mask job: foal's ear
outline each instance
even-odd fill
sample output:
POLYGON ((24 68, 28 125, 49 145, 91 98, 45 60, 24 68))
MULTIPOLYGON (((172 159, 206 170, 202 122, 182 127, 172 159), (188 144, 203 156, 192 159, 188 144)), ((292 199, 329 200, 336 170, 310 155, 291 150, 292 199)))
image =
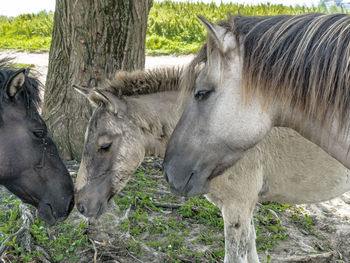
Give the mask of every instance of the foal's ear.
POLYGON ((5 88, 6 92, 9 97, 14 97, 22 87, 25 81, 25 69, 21 69, 12 74, 8 80, 5 86, 5 88))
POLYGON ((81 87, 77 85, 74 85, 72 86, 75 90, 76 91, 81 94, 88 98, 90 93, 90 89, 88 88, 81 87))
POLYGON ((225 53, 229 50, 233 50, 236 46, 236 44, 234 36, 232 32, 228 32, 225 28, 219 25, 211 23, 202 16, 200 14, 196 16, 200 19, 202 23, 206 28, 211 37, 213 37, 214 40, 221 52, 225 53))
POLYGON ((109 111, 114 112, 115 112, 115 108, 114 105, 110 99, 105 95, 101 92, 95 89, 93 89, 90 94, 89 96, 89 100, 93 106, 98 107, 96 106, 105 105, 108 109, 109 111))
POLYGON ((105 93, 95 89, 91 89, 77 86, 78 85, 73 85, 73 88, 78 92, 88 98, 88 99, 90 103, 93 107, 97 107, 101 105, 105 105, 109 111, 113 112, 114 113, 122 113, 120 112, 126 109, 126 107, 125 102, 115 97, 115 95, 111 93, 107 92, 105 92, 109 94, 108 95, 107 97, 105 93))
POLYGON ((121 115, 126 111, 126 104, 123 100, 118 98, 113 94, 107 91, 103 92, 93 89, 89 97, 89 99, 91 103, 96 105, 97 106, 103 104, 106 106, 109 111, 116 114, 121 115))

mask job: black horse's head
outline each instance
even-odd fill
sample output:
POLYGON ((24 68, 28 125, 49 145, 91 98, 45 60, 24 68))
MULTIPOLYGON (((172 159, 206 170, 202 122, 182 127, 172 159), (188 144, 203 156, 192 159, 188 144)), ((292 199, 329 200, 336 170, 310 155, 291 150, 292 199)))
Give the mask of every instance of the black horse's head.
POLYGON ((74 205, 74 188, 72 180, 65 166, 59 156, 56 146, 47 131, 46 125, 38 113, 38 107, 40 103, 39 90, 40 86, 40 82, 34 78, 28 76, 27 71, 23 69, 16 71, 5 66, 4 61, 0 61, 0 184, 3 185, 25 202, 34 205, 38 210, 38 217, 50 224, 63 220, 68 216, 74 205))

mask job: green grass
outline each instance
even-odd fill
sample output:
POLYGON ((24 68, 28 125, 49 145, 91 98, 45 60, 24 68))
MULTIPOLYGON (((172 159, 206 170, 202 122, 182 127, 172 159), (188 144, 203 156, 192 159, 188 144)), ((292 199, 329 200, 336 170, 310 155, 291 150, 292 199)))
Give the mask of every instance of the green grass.
POLYGON ((41 255, 37 250, 31 251, 26 251, 18 244, 17 240, 17 236, 13 236, 20 228, 22 225, 21 213, 20 202, 12 194, 6 194, 0 201, 2 205, 11 208, 9 209, 2 209, 0 206, 0 246, 4 241, 8 248, 5 256, 9 259, 19 259, 23 262, 30 262, 37 257, 41 255))
MULTIPOLYGON (((58 223, 55 227, 50 227, 41 221, 35 220, 34 224, 32 224, 29 230, 32 244, 38 245, 44 249, 55 262, 76 262, 79 258, 75 255, 77 251, 84 247, 90 247, 87 236, 84 233, 87 225, 81 222, 77 227, 67 221, 63 223, 58 223)), ((2 206, 7 208, 0 207, 0 246, 5 240, 9 238, 19 230, 22 225, 21 210, 19 206, 20 202, 14 196, 10 194, 0 200, 2 206)), ((34 259, 40 257, 40 252, 36 250, 26 251, 20 246, 16 236, 13 238, 6 242, 6 244, 9 248, 6 252, 6 257, 13 262, 18 262, 19 259, 22 262, 33 262, 34 259)), ((33 210, 32 206, 30 209, 33 210)))
POLYGON ((12 63, 13 67, 18 68, 16 69, 27 68, 33 68, 36 66, 33 64, 17 63, 12 63))
POLYGON ((2 16, 0 18, 0 49, 14 49, 22 51, 27 50, 32 50, 49 51, 50 46, 51 42, 51 37, 53 26, 53 13, 48 13, 43 11, 36 14, 27 14, 18 16, 14 18, 9 18, 2 16))
POLYGON ((304 231, 305 232, 309 234, 314 232, 314 231, 313 227, 314 223, 311 217, 307 214, 305 212, 302 208, 298 207, 293 207, 292 212, 292 219, 294 222, 295 223, 299 224, 304 231))
MULTIPOLYGON (((226 18, 228 13, 234 14, 251 15, 301 14, 311 12, 331 13, 338 12, 344 12, 343 8, 331 7, 328 11, 324 4, 314 7, 309 8, 302 6, 291 7, 291 6, 264 4, 253 6, 238 4, 223 4, 216 6, 213 2, 212 4, 164 1, 160 2, 155 1, 149 15, 146 40, 146 51, 147 55, 188 54, 197 52, 206 38, 206 31, 196 16, 200 14, 209 20, 215 22, 226 18)), ((48 13, 43 11, 37 14, 25 14, 11 19, 0 15, 0 49, 15 49, 21 51, 27 50, 31 51, 35 50, 48 51, 50 47, 53 24, 53 13, 48 13)))
MULTIPOLYGON (((190 260, 194 262, 221 262, 224 258, 224 224, 219 209, 208 201, 202 196, 188 198, 178 197, 167 193, 165 179, 161 176, 161 172, 149 169, 139 168, 129 181, 125 187, 114 199, 120 210, 112 211, 122 219, 113 231, 120 241, 111 245, 118 248, 119 255, 125 254, 140 258, 148 252, 144 250, 145 245, 164 255, 164 262, 181 262, 190 260), (172 204, 173 208, 161 205, 172 204), (127 212, 128 216, 124 217, 127 212)), ((29 228, 33 251, 24 251, 16 237, 6 243, 9 247, 5 254, 11 262, 37 262, 41 252, 34 247, 38 246, 43 249, 48 255, 52 262, 80 262, 79 256, 88 254, 87 258, 92 260, 94 251, 89 239, 95 239, 90 234, 93 228, 77 220, 75 209, 69 219, 50 228, 44 223, 37 220, 29 228)), ((254 220, 257 237, 256 241, 258 250, 267 252, 277 246, 280 241, 288 239, 287 231, 282 225, 279 218, 288 214, 292 223, 305 234, 314 235, 320 240, 325 238, 314 230, 314 220, 300 207, 268 202, 257 206, 254 215, 254 220)), ((8 238, 18 231, 22 225, 20 202, 13 195, 7 194, 0 199, 0 245, 8 238)), ((99 253, 108 252, 108 243, 110 239, 98 240, 107 244, 98 248, 99 253)), ((326 246, 314 242, 315 252, 328 251, 326 246)), ((109 223, 107 218, 98 224, 109 223)))
POLYGON ((258 210, 257 209, 257 214, 254 218, 255 228, 257 237, 256 239, 256 243, 258 251, 262 251, 271 249, 277 245, 279 240, 283 240, 287 239, 286 229, 281 225, 281 223, 279 219, 275 217, 275 214, 282 212, 289 208, 290 206, 272 202, 268 202, 265 204, 260 206, 258 210))
POLYGON ((51 233, 52 229, 48 229, 46 225, 42 221, 35 220, 35 223, 31 226, 30 231, 33 241, 38 244, 49 252, 50 256, 56 261, 68 262, 76 262, 79 258, 75 254, 75 252, 84 247, 89 247, 90 245, 87 237, 84 233, 87 225, 81 222, 77 227, 67 222, 63 223, 58 223, 54 229, 54 233, 51 233), (55 234, 55 240, 49 237, 55 234))

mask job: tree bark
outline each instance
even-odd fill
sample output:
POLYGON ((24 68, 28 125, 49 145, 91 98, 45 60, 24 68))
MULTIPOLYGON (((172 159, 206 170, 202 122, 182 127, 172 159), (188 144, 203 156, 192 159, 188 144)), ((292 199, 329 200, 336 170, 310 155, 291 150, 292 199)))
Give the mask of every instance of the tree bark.
POLYGON ((83 146, 83 140, 86 127, 92 112, 91 108, 87 100, 73 90, 72 85, 76 84, 82 86, 92 88, 100 84, 107 78, 111 78, 117 70, 125 70, 130 71, 144 68, 145 60, 145 40, 148 14, 152 4, 152 0, 56 0, 56 8, 54 18, 54 24, 52 40, 49 56, 49 65, 44 98, 43 116, 63 158, 67 160, 72 159, 80 159, 83 146))

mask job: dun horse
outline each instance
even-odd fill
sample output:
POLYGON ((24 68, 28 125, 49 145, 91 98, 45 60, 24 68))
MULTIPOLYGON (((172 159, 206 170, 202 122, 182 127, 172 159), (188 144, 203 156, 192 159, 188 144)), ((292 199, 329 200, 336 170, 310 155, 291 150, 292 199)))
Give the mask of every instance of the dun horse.
MULTIPOLYGON (((91 90, 77 87, 78 91, 87 96, 91 103, 96 106, 87 128, 82 162, 78 173, 76 203, 79 211, 86 216, 99 218, 109 199, 123 187, 140 164, 145 156, 154 156, 163 157, 166 144, 182 111, 177 104, 179 71, 168 69, 133 73, 120 72, 109 85, 91 90)), ((225 262, 259 262, 255 246, 255 231, 252 222, 252 212, 257 201, 278 201, 292 204, 323 201, 341 194, 350 189, 350 171, 315 145, 311 143, 292 130, 285 128, 275 128, 262 142, 248 151, 245 157, 219 177, 213 178, 205 190, 207 198, 220 207, 223 215, 225 226, 225 262)))
POLYGON ((350 16, 343 14, 328 15, 320 14, 307 14, 296 16, 255 17, 233 16, 217 25, 211 23, 200 17, 208 32, 207 43, 189 68, 185 83, 185 88, 189 94, 186 107, 168 145, 164 163, 165 175, 174 191, 183 195, 204 193, 211 179, 221 174, 226 168, 231 166, 244 156, 245 152, 261 141, 274 126, 283 126, 295 128, 305 137, 318 145, 350 169, 349 151, 350 147, 350 24, 350 16), (192 73, 197 66, 201 66, 203 61, 204 66, 198 76, 192 73))
POLYGON ((39 92, 40 85, 39 81, 32 77, 28 76, 29 70, 22 69, 16 71, 6 66, 7 60, 0 60, 0 183, 16 195, 25 202, 34 205, 38 210, 38 217, 50 224, 63 220, 67 217, 74 205, 74 188, 72 180, 67 170, 59 156, 56 147, 48 133, 46 126, 38 112, 38 107, 40 103, 39 92))

